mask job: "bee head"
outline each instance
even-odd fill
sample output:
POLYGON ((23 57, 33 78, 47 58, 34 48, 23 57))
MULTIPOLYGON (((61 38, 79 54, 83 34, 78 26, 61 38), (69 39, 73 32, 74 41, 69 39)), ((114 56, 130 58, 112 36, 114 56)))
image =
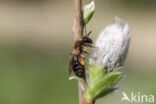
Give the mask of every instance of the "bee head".
POLYGON ((86 43, 93 43, 92 39, 88 38, 90 37, 85 36, 83 39, 83 42, 86 43))
POLYGON ((92 39, 88 37, 90 36, 88 35, 90 35, 92 31, 90 31, 87 35, 83 37, 83 42, 86 43, 93 43, 92 39))

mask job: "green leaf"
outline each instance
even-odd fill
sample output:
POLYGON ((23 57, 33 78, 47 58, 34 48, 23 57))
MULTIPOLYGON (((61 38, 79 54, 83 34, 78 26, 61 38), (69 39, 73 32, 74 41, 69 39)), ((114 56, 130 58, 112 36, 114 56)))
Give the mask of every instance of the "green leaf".
POLYGON ((89 76, 90 80, 94 79, 98 79, 95 77, 99 77, 103 76, 104 73, 105 75, 103 67, 98 65, 92 65, 90 72, 89 71, 89 76))
POLYGON ((83 22, 85 26, 90 20, 94 13, 95 9, 95 2, 93 1, 92 0, 89 4, 84 6, 83 11, 83 22))
POLYGON ((112 73, 111 73, 107 75, 100 79, 99 78, 99 82, 98 80, 96 84, 95 82, 94 88, 93 86, 92 91, 93 91, 95 95, 94 94, 94 98, 98 96, 104 94, 102 93, 108 92, 106 91, 112 88, 113 88, 114 85, 119 81, 121 74, 121 72, 114 72, 112 73))
POLYGON ((89 99, 94 99, 101 95, 103 95, 111 90, 114 86, 120 79, 122 75, 122 73, 119 69, 115 69, 111 72, 107 73, 104 71, 106 70, 101 67, 96 65, 93 65, 91 68, 90 73, 89 71, 88 83, 88 87, 86 89, 85 95, 86 99, 91 100, 89 99))

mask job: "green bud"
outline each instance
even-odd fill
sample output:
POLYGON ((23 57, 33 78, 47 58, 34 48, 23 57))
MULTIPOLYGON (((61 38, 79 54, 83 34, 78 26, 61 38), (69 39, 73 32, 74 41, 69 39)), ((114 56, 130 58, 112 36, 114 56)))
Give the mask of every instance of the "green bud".
POLYGON ((95 3, 96 2, 92 1, 90 3, 84 6, 83 11, 83 22, 85 26, 90 20, 94 13, 95 9, 95 3))
POLYGON ((114 69, 112 72, 106 73, 102 67, 102 66, 97 65, 93 65, 92 67, 91 65, 91 68, 89 72, 88 82, 88 86, 85 91, 85 96, 87 100, 95 99, 94 100, 98 97, 98 96, 103 95, 108 92, 109 92, 109 90, 113 88, 115 84, 119 81, 122 75, 122 72, 118 69, 114 69))

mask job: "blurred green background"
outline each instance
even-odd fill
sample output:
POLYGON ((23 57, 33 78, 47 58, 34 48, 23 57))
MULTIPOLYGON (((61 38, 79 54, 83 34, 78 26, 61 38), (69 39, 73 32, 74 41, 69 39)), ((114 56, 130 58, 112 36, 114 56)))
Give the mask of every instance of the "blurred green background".
MULTIPOLYGON (((78 104, 77 81, 68 81, 68 69, 69 59, 73 38, 71 31, 74 15, 74 0, 0 0, 0 104, 78 104)), ((126 77, 119 83, 120 88, 114 93, 110 94, 105 97, 98 100, 96 104, 129 104, 125 102, 121 102, 122 92, 129 94, 133 91, 135 93, 139 93, 149 95, 156 95, 156 85, 155 81, 156 77, 156 29, 156 0, 95 0, 96 6, 96 12, 88 26, 87 29, 93 31, 91 37, 95 40, 99 33, 104 27, 112 22, 115 16, 119 16, 129 23, 131 30, 131 41, 129 53, 124 68, 126 77)), ((84 0, 84 4, 88 2, 88 0, 84 0)), ((143 104, 149 104, 147 103, 140 103, 143 104)))

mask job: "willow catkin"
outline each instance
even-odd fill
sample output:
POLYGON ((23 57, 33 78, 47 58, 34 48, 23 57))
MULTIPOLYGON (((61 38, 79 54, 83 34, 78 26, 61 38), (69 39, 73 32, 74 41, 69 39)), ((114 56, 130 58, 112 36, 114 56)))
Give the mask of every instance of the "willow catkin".
POLYGON ((123 21, 123 20, 116 17, 114 22, 111 24, 105 27, 104 29, 99 35, 94 45, 95 45, 95 48, 93 48, 91 54, 91 58, 89 59, 89 63, 90 65, 94 64, 101 65, 103 67, 109 69, 107 70, 111 70, 115 68, 123 66, 125 60, 128 52, 129 45, 130 39, 129 28, 128 24, 123 21))

